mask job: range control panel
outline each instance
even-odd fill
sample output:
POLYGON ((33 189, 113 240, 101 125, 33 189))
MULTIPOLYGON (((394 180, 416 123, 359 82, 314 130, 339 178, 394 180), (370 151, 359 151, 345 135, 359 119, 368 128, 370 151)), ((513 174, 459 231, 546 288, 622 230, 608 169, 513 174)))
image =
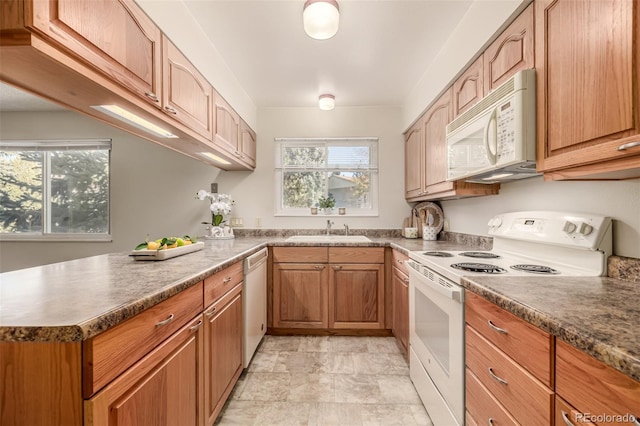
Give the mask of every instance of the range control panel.
POLYGON ((556 245, 593 250, 597 250, 606 233, 611 231, 611 218, 606 216, 591 214, 549 211, 525 211, 523 212, 513 212, 496 215, 490 219, 488 223, 489 229, 488 233, 494 237, 556 245))

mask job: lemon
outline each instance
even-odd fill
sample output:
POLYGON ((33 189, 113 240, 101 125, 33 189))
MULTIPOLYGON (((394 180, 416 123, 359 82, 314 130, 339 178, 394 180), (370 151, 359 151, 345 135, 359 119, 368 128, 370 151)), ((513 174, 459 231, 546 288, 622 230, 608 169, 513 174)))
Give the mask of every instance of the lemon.
POLYGON ((166 245, 166 247, 167 249, 176 248, 178 245, 176 241, 175 243, 174 243, 170 245, 166 245))
POLYGON ((183 245, 191 245, 192 243, 192 241, 190 240, 184 240, 183 243, 183 245))
POLYGON ((160 246, 160 243, 155 241, 151 241, 147 242, 147 249, 150 250, 158 250, 160 246))

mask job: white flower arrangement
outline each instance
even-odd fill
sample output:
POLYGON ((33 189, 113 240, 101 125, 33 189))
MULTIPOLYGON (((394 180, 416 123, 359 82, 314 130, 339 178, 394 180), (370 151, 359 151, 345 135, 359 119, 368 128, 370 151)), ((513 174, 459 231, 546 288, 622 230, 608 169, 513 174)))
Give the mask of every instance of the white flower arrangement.
POLYGON ((201 222, 204 224, 210 224, 213 226, 219 226, 224 222, 223 215, 230 213, 233 205, 235 205, 235 202, 230 195, 226 194, 211 193, 204 190, 199 190, 197 193, 196 198, 202 201, 208 198, 211 202, 210 209, 212 213, 212 218, 211 222, 201 222))

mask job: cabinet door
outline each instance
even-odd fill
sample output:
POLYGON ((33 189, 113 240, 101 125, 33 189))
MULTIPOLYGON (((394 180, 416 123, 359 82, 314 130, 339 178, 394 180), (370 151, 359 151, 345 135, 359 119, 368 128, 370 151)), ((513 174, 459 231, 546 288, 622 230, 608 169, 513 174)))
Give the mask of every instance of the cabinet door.
POLYGON ((163 93, 164 103, 163 110, 173 117, 209 140, 213 139, 213 88, 208 82, 168 38, 163 37, 163 93))
POLYGON ((483 98, 484 90, 483 56, 481 56, 471 65, 467 69, 453 84, 453 119, 469 109, 476 103, 483 98))
POLYGON ((384 329, 384 264, 332 264, 330 269, 329 298, 329 327, 337 329, 384 329))
POLYGON ((26 25, 38 32, 73 54, 76 58, 92 66, 96 70, 103 73, 132 91, 138 96, 159 107, 161 106, 161 31, 132 0, 93 0, 89 3, 75 0, 58 0, 56 1, 32 1, 27 9, 32 12, 31 22, 26 25))
POLYGON ((484 52, 484 91, 485 95, 508 79, 520 70, 534 68, 534 22, 533 5, 529 5, 516 19, 484 52))
POLYGON ((393 319, 393 326, 392 330, 394 335, 402 348, 404 349, 405 355, 408 355, 409 335, 409 290, 408 286, 409 280, 408 276, 395 267, 393 267, 392 278, 393 319))
POLYGON ((242 344, 243 323, 242 308, 242 284, 238 284, 235 288, 205 311, 205 367, 204 371, 205 381, 205 413, 207 425, 213 425, 226 400, 237 380, 242 370, 243 361, 242 344))
POLYGON ((453 188, 453 182, 447 182, 447 158, 446 135, 446 126, 451 121, 452 113, 452 91, 450 87, 425 114, 424 127, 424 133, 426 172, 426 183, 428 192, 439 192, 453 188))
POLYGON ((240 135, 240 146, 241 160, 243 161, 253 168, 254 168, 256 164, 256 160, 257 142, 256 134, 241 118, 240 125, 241 130, 240 135))
POLYGON ((234 156, 240 159, 239 145, 239 133, 240 117, 224 99, 219 93, 215 92, 215 105, 214 109, 215 115, 214 138, 214 143, 222 149, 234 156))
POLYGON ((622 0, 598 1, 542 0, 535 2, 536 30, 537 107, 538 170, 547 171, 585 164, 576 174, 592 174, 634 168, 640 174, 640 82, 638 78, 640 74, 640 9, 636 1, 622 0))
POLYGON ((273 327, 306 328, 328 328, 328 299, 329 295, 328 288, 328 268, 326 264, 282 263, 274 263, 273 268, 273 327))
POLYGON ((202 425, 202 379, 204 375, 202 370, 203 338, 201 330, 203 322, 201 314, 196 319, 180 330, 116 379, 90 400, 85 401, 85 425, 95 426, 155 425, 202 425))
POLYGON ((405 154, 405 198, 410 199, 422 195, 424 190, 424 157, 423 148, 422 125, 422 120, 419 120, 405 135, 405 142, 404 146, 405 154))

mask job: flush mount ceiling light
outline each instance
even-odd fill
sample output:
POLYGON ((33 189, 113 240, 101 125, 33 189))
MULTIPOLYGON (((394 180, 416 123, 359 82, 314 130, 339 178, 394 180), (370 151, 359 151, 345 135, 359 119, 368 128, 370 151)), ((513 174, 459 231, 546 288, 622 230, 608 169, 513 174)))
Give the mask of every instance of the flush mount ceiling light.
POLYGON ((304 5, 303 12, 303 22, 305 32, 312 38, 320 40, 328 39, 334 36, 338 31, 339 19, 339 7, 336 0, 307 0, 304 5))
POLYGON ((334 109, 335 105, 335 96, 330 94, 324 94, 319 96, 319 108, 323 110, 330 110, 334 109))

